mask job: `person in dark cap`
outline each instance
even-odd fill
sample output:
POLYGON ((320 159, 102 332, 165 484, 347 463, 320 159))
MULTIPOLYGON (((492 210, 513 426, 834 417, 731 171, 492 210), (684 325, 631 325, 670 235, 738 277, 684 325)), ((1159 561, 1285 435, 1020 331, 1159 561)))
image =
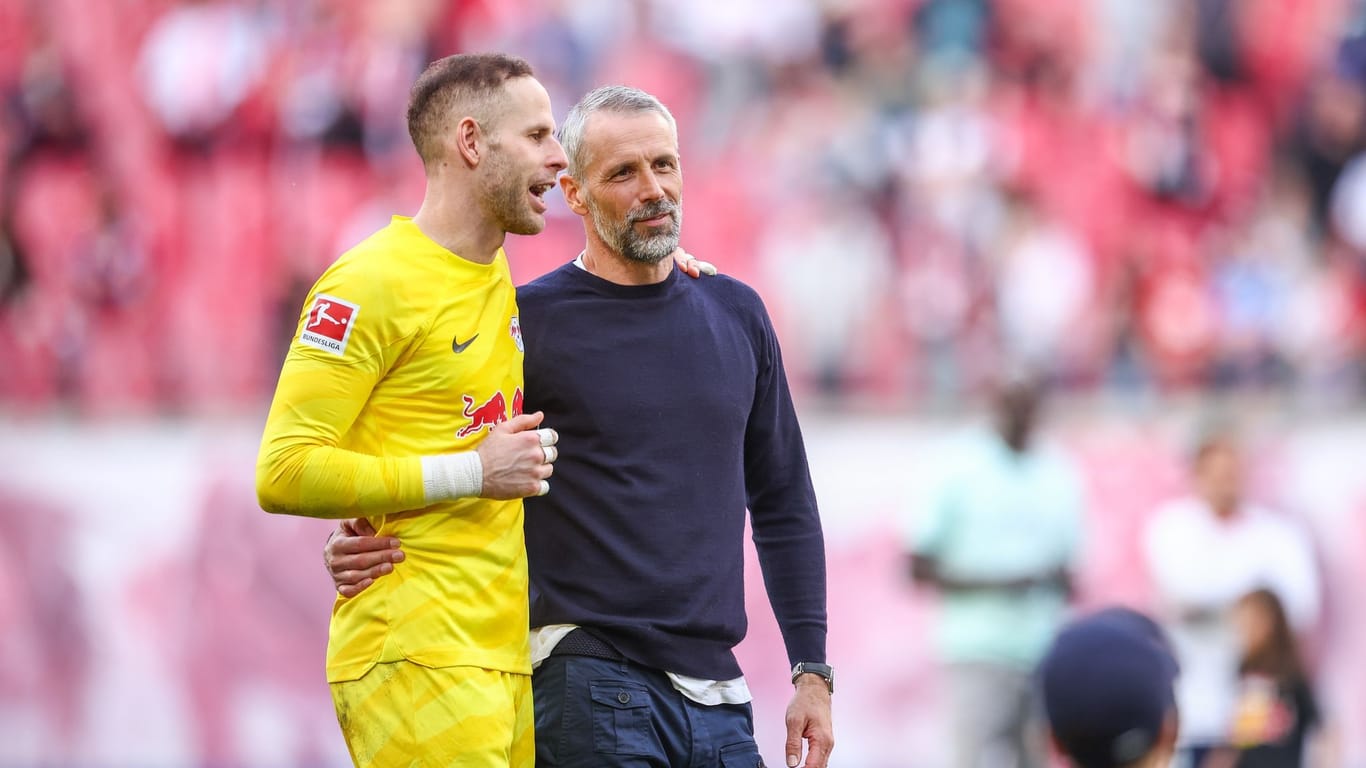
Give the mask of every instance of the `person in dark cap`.
POLYGON ((1169 765, 1175 749, 1178 727, 1178 714, 1173 687, 1180 668, 1162 631, 1150 618, 1126 608, 1108 608, 1070 623, 1058 634, 1039 667, 1038 674, 1046 717, 1054 745, 1075 768, 1164 768, 1169 765))

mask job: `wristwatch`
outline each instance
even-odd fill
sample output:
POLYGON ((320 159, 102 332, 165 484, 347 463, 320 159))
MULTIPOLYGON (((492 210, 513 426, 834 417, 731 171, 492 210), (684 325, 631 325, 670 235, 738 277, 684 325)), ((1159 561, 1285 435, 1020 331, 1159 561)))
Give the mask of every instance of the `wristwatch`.
POLYGON ((795 684, 799 676, 803 674, 814 674, 824 679, 827 685, 829 692, 833 694, 834 688, 834 675, 833 668, 828 664, 813 662, 798 662, 792 667, 791 681, 795 684))

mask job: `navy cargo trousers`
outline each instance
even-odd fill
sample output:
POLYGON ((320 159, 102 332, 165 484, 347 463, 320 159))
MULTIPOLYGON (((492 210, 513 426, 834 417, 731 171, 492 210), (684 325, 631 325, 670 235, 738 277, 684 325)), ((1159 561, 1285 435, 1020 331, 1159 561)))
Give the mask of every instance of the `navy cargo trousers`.
POLYGON ((748 704, 702 705, 681 695, 663 672, 629 662, 571 655, 551 655, 533 673, 537 768, 764 768, 753 734, 752 707, 748 704))

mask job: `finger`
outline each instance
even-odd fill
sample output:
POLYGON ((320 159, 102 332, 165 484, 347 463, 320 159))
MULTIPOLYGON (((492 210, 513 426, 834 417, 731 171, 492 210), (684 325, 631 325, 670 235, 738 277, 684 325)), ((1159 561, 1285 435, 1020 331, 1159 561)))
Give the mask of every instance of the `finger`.
POLYGON ((347 598, 355 597, 359 593, 373 584, 373 579, 367 579, 357 584, 339 585, 337 589, 338 593, 347 598))
POLYGON ((694 264, 699 273, 714 276, 718 274, 717 268, 712 263, 700 260, 696 260, 694 264))
POLYGON ((338 584, 357 584, 363 581, 376 579, 392 572, 394 567, 390 562, 383 562, 371 568, 343 571, 336 574, 333 580, 338 584))
POLYGON ((394 568, 394 564, 387 562, 383 562, 370 568, 356 571, 353 577, 347 580, 353 582, 363 581, 368 579, 372 580, 393 572, 394 568))
POLYGON ((539 443, 542 447, 553 446, 557 444, 559 438, 557 431, 551 428, 542 428, 536 430, 539 439, 539 443))
POLYGON ((680 247, 676 247, 671 255, 677 267, 693 278, 700 277, 695 265, 697 260, 680 247))
POLYGON ((377 532, 368 518, 356 518, 349 521, 353 530, 357 535, 374 537, 377 532))
POLYGON ((542 450, 544 454, 544 459, 543 463, 548 464, 552 464, 558 459, 558 449, 552 445, 548 446, 542 446, 542 450))
POLYGON ((530 414, 520 414, 494 427, 495 430, 511 433, 516 433, 536 429, 540 424, 544 418, 543 412, 538 411, 530 414))
POLYGON ((538 496, 546 496, 550 491, 550 483, 546 480, 540 480, 538 490, 536 494, 538 496))
POLYGON ((808 753, 805 768, 826 768, 832 748, 831 744, 822 740, 813 739, 808 741, 808 753))
POLYGON ((348 555, 381 550, 395 550, 400 548, 400 540, 392 537, 373 537, 363 536, 347 537, 343 536, 335 538, 330 547, 334 555, 348 555))
POLYGON ((393 563, 402 562, 405 557, 403 551, 393 550, 381 550, 354 555, 340 556, 334 559, 330 569, 338 573, 372 568, 382 563, 393 563))
POLYGON ((801 757, 801 739, 800 730, 791 725, 788 725, 787 737, 785 745, 786 761, 787 768, 794 768, 800 763, 801 757))

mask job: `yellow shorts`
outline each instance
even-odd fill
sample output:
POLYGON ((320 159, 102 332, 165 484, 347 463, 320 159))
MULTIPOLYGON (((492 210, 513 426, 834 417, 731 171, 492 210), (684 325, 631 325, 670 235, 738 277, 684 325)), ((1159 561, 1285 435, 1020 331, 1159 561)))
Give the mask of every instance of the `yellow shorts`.
POLYGON ((430 668, 404 661, 377 664, 358 680, 330 684, 338 719, 353 761, 359 768, 432 768, 450 766, 464 768, 534 768, 535 758, 531 677, 472 667, 430 668))

